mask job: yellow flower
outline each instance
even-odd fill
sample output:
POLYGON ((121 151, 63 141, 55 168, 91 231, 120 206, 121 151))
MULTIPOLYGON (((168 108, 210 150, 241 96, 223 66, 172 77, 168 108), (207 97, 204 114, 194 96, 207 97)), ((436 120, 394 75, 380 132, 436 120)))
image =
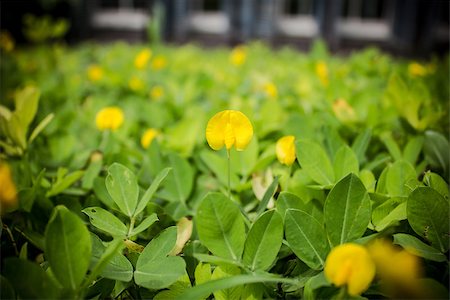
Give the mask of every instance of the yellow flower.
POLYGON ((153 59, 152 64, 152 69, 155 70, 159 70, 163 69, 166 66, 167 62, 165 58, 166 57, 161 56, 157 56, 153 59))
POLYGON ((276 98, 278 93, 277 90, 277 88, 275 84, 271 82, 267 82, 269 83, 265 83, 263 87, 264 92, 268 97, 272 98, 276 98))
POLYGON ((368 249, 376 265, 379 276, 384 279, 399 284, 407 285, 421 276, 421 269, 420 262, 417 256, 414 255, 405 250, 396 249, 389 241, 379 239, 369 244, 368 249))
POLYGON ((2 31, 1 33, 0 31, 0 48, 4 49, 7 52, 9 52, 13 50, 15 45, 14 39, 11 37, 10 33, 6 31, 2 31))
POLYGON ((143 89, 145 84, 144 83, 141 79, 135 76, 132 76, 128 83, 130 89, 134 91, 139 91, 143 89))
POLYGON ((343 99, 336 99, 332 105, 332 109, 335 115, 338 120, 344 123, 357 121, 357 118, 356 113, 351 105, 349 105, 347 101, 343 99))
POLYGON ((328 86, 329 81, 329 77, 328 68, 325 62, 321 61, 319 61, 315 66, 315 70, 316 74, 319 78, 321 82, 324 86, 328 86))
POLYGON ((424 76, 428 74, 427 69, 426 67, 416 62, 413 62, 408 65, 408 71, 411 76, 416 77, 420 77, 424 76))
POLYGON ((366 248, 360 245, 351 243, 347 243, 338 246, 332 249, 326 260, 324 270, 326 278, 334 284, 339 287, 347 285, 348 294, 356 296, 360 294, 368 288, 375 275, 375 265, 369 253, 366 248))
POLYGON ((157 85, 155 86, 153 86, 150 91, 150 95, 151 99, 156 100, 163 96, 164 94, 164 90, 161 86, 157 85))
POLYGON ((287 136, 285 136, 279 139, 276 144, 276 152, 277 158, 279 161, 281 163, 289 166, 292 165, 296 158, 296 151, 294 141, 295 141, 295 137, 291 135, 287 136))
POLYGON ((231 149, 234 144, 236 150, 241 151, 245 149, 251 140, 253 135, 253 128, 251 123, 247 117, 242 112, 234 110, 224 110, 214 115, 209 121, 206 128, 206 138, 210 147, 215 150, 220 150, 225 145, 227 150, 231 149))
POLYGON ((146 149, 150 146, 152 142, 160 133, 158 130, 151 128, 145 131, 141 138, 141 144, 144 149, 146 149))
POLYGON ((103 76, 103 72, 102 68, 98 65, 94 65, 96 64, 89 66, 87 71, 88 79, 94 82, 97 81, 101 80, 103 76))
POLYGON ((106 107, 99 111, 96 116, 96 125, 99 130, 115 130, 119 128, 122 124, 124 120, 124 115, 122 111, 119 107, 112 106, 110 107, 106 107))
POLYGON ((4 210, 12 208, 17 205, 17 190, 15 185, 12 179, 10 167, 6 163, 0 162, 0 212, 4 213, 4 210))
POLYGON ((144 69, 147 65, 147 64, 151 57, 152 53, 150 49, 146 48, 146 49, 141 50, 135 58, 134 61, 134 66, 138 69, 144 69))
POLYGON ((236 46, 231 52, 230 57, 230 61, 233 65, 238 66, 239 66, 245 63, 247 55, 247 52, 245 47, 243 46, 236 46))

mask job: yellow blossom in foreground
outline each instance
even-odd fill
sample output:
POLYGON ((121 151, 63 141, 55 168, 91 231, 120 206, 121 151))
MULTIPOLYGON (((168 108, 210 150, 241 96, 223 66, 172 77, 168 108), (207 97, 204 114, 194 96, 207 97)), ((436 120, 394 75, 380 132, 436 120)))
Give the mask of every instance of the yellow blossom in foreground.
POLYGON ((353 108, 346 100, 342 99, 336 99, 332 105, 332 109, 335 115, 338 120, 344 123, 351 122, 357 121, 357 117, 355 112, 353 108))
POLYGON ((138 91, 143 90, 145 85, 143 81, 139 78, 135 76, 132 76, 129 81, 128 84, 129 88, 134 91, 138 91))
POLYGON ((292 165, 296 158, 296 151, 294 141, 295 141, 295 137, 291 135, 287 136, 285 136, 279 139, 276 144, 276 152, 277 158, 279 161, 281 163, 289 166, 292 165))
POLYGON ((0 212, 3 213, 7 209, 15 207, 17 204, 17 190, 15 185, 12 179, 11 171, 9 165, 3 162, 0 162, 0 212))
POLYGON ((3 32, 0 32, 0 48, 3 49, 7 52, 9 52, 13 50, 15 46, 15 43, 9 32, 5 31, 1 31, 3 32))
POLYGON ((101 80, 103 76, 103 69, 98 65, 90 65, 87 70, 88 79, 94 82, 97 81, 101 80))
POLYGON ((146 149, 150 146, 152 142, 160 133, 158 130, 151 128, 145 131, 141 138, 141 144, 144 149, 146 149))
POLYGON ((149 60, 150 60, 152 53, 150 49, 146 48, 147 49, 144 49, 138 53, 134 60, 134 66, 138 69, 144 69, 147 65, 149 60))
POLYGON ((231 52, 230 57, 230 61, 233 65, 238 66, 239 66, 245 63, 247 55, 247 52, 245 47, 243 46, 236 46, 231 52))
POLYGON ((234 144, 236 150, 241 151, 245 149, 251 140, 253 135, 253 128, 251 123, 247 117, 242 112, 234 110, 224 110, 214 115, 209 121, 206 128, 206 138, 210 147, 215 150, 220 150, 225 145, 227 150, 231 149, 234 144))
POLYGON ((156 56, 152 61, 152 69, 155 70, 160 70, 164 68, 166 66, 167 62, 165 57, 161 56, 156 56))
POLYGON ((278 94, 278 92, 277 88, 275 84, 271 82, 267 82, 269 83, 265 83, 263 87, 264 93, 270 98, 276 98, 278 94))
POLYGON ((164 95, 164 90, 161 86, 157 85, 155 86, 153 86, 150 91, 150 98, 154 100, 158 100, 160 98, 164 95))
POLYGON ((113 107, 106 107, 99 111, 96 116, 96 125, 99 130, 115 130, 119 128, 123 123, 124 119, 124 115, 122 111, 119 107, 111 106, 113 107))
POLYGON ((320 60, 317 64, 316 62, 315 69, 316 75, 317 75, 321 82, 324 86, 328 86, 329 82, 329 75, 328 68, 325 62, 321 61, 320 60))
POLYGON ((367 289, 371 283, 375 275, 375 265, 367 249, 359 244, 347 243, 338 246, 332 249, 326 260, 324 270, 326 278, 335 285, 339 287, 347 285, 347 290, 350 295, 359 295, 367 289))
POLYGON ((428 74, 427 68, 424 66, 416 62, 413 62, 408 65, 408 71, 411 76, 416 77, 420 77, 424 76, 428 74))

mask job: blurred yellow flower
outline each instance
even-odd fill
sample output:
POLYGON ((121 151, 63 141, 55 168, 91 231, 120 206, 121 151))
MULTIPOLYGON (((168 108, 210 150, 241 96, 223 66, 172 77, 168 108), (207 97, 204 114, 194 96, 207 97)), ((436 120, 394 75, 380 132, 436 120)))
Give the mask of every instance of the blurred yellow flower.
POLYGON ((129 81, 128 84, 129 88, 134 91, 139 91, 143 90, 145 85, 143 81, 139 78, 135 76, 132 76, 129 81))
POLYGON ((124 120, 124 116, 123 112, 120 108, 115 106, 110 106, 112 107, 106 107, 102 109, 97 113, 96 118, 96 125, 99 130, 109 130, 107 129, 113 130, 113 131, 117 129, 122 125, 124 120))
POLYGON ((296 158, 296 151, 294 141, 295 141, 295 137, 291 135, 287 136, 285 136, 279 139, 276 143, 276 152, 277 158, 281 164, 284 164, 289 166, 292 165, 296 158))
POLYGON ((416 62, 413 62, 408 65, 408 71, 411 76, 416 77, 420 77, 424 76, 428 74, 428 71, 426 67, 416 62))
POLYGON ((270 98, 276 98, 278 93, 277 88, 275 84, 271 82, 270 82, 263 84, 263 90, 266 95, 270 98))
POLYGON ((160 70, 164 68, 166 66, 167 62, 166 58, 162 56, 158 55, 160 56, 156 56, 152 61, 152 69, 155 70, 160 70))
POLYGON ((103 76, 103 70, 99 65, 93 64, 94 65, 90 65, 87 70, 88 79, 94 82, 97 81, 101 80, 103 76))
POLYGON ((137 55, 134 60, 134 66, 138 69, 144 69, 147 65, 152 55, 152 53, 150 49, 146 48, 146 49, 141 50, 137 55))
POLYGON ((156 85, 152 87, 150 91, 150 98, 153 100, 157 100, 163 96, 164 94, 164 90, 161 86, 157 85, 156 85))
POLYGON ((346 243, 333 248, 326 259, 324 271, 327 279, 335 285, 339 287, 347 285, 347 290, 349 294, 354 296, 359 295, 367 289, 371 283, 375 275, 375 265, 367 249, 361 245, 350 243, 346 243))
POLYGON ((1 31, 0 34, 0 48, 6 50, 4 51, 9 52, 13 50, 15 46, 15 44, 14 40, 8 31, 1 31))
POLYGON ((9 165, 3 162, 0 162, 0 212, 2 213, 6 210, 15 207, 17 204, 17 190, 12 178, 11 171, 9 165))
POLYGON ((150 128, 145 131, 141 138, 141 144, 144 149, 146 149, 150 146, 152 142, 160 133, 159 131, 153 128, 150 128))
POLYGON ((243 46, 236 46, 231 52, 230 57, 230 61, 233 65, 238 66, 240 66, 245 63, 247 55, 247 51, 245 47, 243 46))
POLYGON ((236 150, 241 151, 245 149, 251 140, 253 135, 253 128, 251 123, 247 117, 242 112, 234 110, 224 110, 214 115, 209 121, 206 128, 206 138, 210 147, 215 150, 220 150, 225 145, 227 150, 231 149, 234 144, 236 150))
POLYGON ((397 284, 408 285, 413 283, 415 279, 419 278, 422 273, 420 262, 418 257, 405 250, 398 249, 387 240, 379 239, 368 245, 368 249, 377 267, 377 272, 381 278, 391 282, 395 282, 397 284))
POLYGON ((329 75, 328 68, 325 62, 321 61, 318 61, 315 66, 315 70, 316 74, 321 82, 323 86, 328 86, 329 82, 329 75))
POLYGON ((357 117, 355 112, 352 106, 345 100, 341 98, 337 98, 334 102, 332 106, 332 109, 337 119, 342 122, 345 123, 357 121, 357 117))

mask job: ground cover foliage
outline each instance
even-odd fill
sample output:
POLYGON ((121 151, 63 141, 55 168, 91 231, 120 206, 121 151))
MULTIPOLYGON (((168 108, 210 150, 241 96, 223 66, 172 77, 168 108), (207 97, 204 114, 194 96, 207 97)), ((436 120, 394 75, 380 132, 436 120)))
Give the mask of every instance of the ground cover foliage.
POLYGON ((1 268, 1 298, 247 299, 275 298, 279 299, 448 297, 449 203, 449 89, 449 57, 418 62, 394 58, 375 49, 360 50, 345 57, 331 55, 319 41, 305 54, 286 48, 274 50, 257 43, 231 49, 204 49, 191 45, 177 47, 120 44, 85 44, 72 47, 56 43, 2 51, 0 65, 2 76, 0 116, 0 197, 2 201, 1 268), (240 111, 250 120, 254 135, 242 151, 210 148, 204 136, 207 123, 216 113, 229 109, 240 111))

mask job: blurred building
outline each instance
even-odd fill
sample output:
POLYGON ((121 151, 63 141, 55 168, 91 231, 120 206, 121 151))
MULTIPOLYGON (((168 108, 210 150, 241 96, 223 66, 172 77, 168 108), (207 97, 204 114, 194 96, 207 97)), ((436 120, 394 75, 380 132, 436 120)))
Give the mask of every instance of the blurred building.
MULTIPOLYGON (((370 45, 374 45, 395 53, 410 55, 426 55, 432 52, 448 53, 449 40, 449 0, 426 0, 39 0, 49 6, 66 5, 64 9, 59 8, 59 12, 66 11, 65 16, 71 19, 72 26, 71 35, 73 39, 89 39, 104 40, 125 39, 129 41, 143 41, 147 39, 149 27, 153 28, 153 39, 157 35, 167 42, 180 43, 195 41, 209 45, 224 44, 233 45, 257 39, 261 39, 275 46, 288 44, 305 49, 317 38, 323 38, 333 50, 345 50, 370 45)), ((1 2, 2 28, 4 28, 4 14, 8 14, 8 2, 14 2, 11 6, 20 6, 22 13, 25 6, 18 3, 31 1, 13 0, 1 2)))

